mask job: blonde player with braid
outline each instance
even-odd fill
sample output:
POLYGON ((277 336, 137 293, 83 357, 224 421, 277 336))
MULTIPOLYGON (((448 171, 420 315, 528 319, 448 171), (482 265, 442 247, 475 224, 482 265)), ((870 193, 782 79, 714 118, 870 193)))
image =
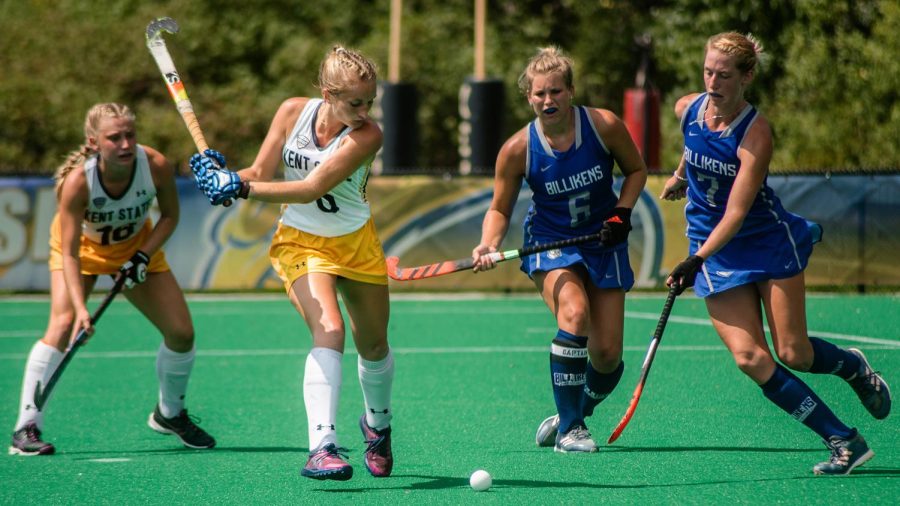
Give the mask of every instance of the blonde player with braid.
POLYGON ((847 382, 874 418, 882 421, 891 411, 891 395, 887 384, 858 348, 842 348, 808 333, 804 274, 815 242, 821 237, 822 228, 786 210, 767 181, 774 145, 772 130, 765 116, 744 98, 758 71, 762 47, 756 38, 736 32, 722 32, 707 39, 703 64, 704 92, 687 95, 676 101, 675 109, 684 137, 683 155, 678 167, 664 187, 661 198, 672 200, 687 198, 685 210, 690 255, 673 269, 666 282, 680 294, 690 286, 705 302, 710 320, 740 370, 756 384, 767 399, 822 438, 831 453, 830 459, 813 466, 814 474, 845 475, 875 455, 858 429, 845 424, 794 371, 838 376, 847 382))
POLYGON ((349 324, 358 353, 358 372, 366 410, 359 423, 367 444, 364 461, 369 472, 375 477, 389 477, 392 468, 390 403, 395 364, 387 340, 389 298, 384 254, 374 226, 365 190, 371 164, 382 143, 382 132, 368 114, 376 96, 376 70, 374 64, 358 52, 335 45, 321 62, 318 83, 323 98, 293 97, 283 102, 275 115, 267 135, 252 166, 235 173, 225 170, 225 157, 211 150, 192 156, 191 163, 199 185, 214 205, 238 197, 286 204, 270 249, 270 258, 292 302, 310 330, 314 344, 306 360, 303 389, 307 415, 310 455, 301 475, 315 479, 348 480, 354 469, 344 460, 336 433, 336 415, 341 385, 345 327, 338 300, 339 293, 349 316, 349 324), (271 182, 283 164, 286 182, 271 182))
POLYGON ((179 210, 173 167, 159 151, 137 144, 134 113, 126 106, 114 103, 100 103, 88 110, 84 126, 85 142, 80 149, 71 153, 56 173, 58 211, 51 225, 49 266, 51 303, 49 323, 44 336, 32 347, 25 369, 19 414, 9 450, 12 455, 47 455, 55 452, 54 445, 40 439, 44 413, 35 406, 34 393, 37 382, 45 384, 61 361, 72 337, 82 329, 93 332, 91 318, 85 303, 99 275, 114 275, 120 272, 127 277, 125 296, 164 336, 157 357, 157 371, 160 387, 158 404, 150 414, 148 425, 158 432, 177 435, 185 446, 193 448, 212 448, 216 441, 195 423, 184 408, 184 399, 194 359, 194 333, 190 315, 181 290, 170 270, 161 248, 177 226, 179 210), (147 216, 154 199, 158 200, 160 216, 154 225, 147 216))

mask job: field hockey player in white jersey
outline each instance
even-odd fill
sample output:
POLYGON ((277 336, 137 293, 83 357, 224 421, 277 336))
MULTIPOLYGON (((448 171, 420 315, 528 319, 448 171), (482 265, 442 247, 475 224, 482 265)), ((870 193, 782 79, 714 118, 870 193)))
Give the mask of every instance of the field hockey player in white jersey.
POLYGON ((346 460, 336 434, 336 418, 342 375, 342 359, 345 343, 345 326, 338 300, 339 293, 349 315, 351 332, 358 352, 358 373, 366 410, 358 422, 367 444, 364 461, 369 472, 376 477, 390 476, 393 463, 391 448, 391 395, 394 372, 394 360, 387 341, 389 298, 384 254, 373 223, 365 191, 371 164, 382 143, 382 131, 368 115, 376 95, 376 68, 371 61, 356 51, 335 45, 322 61, 317 83, 323 98, 294 97, 284 101, 276 113, 253 165, 238 172, 225 171, 225 157, 212 150, 192 156, 191 162, 198 184, 213 204, 240 197, 286 204, 270 249, 271 263, 283 281, 290 300, 307 324, 314 343, 306 361, 303 390, 307 415, 310 455, 301 475, 315 479, 348 480, 354 472, 346 460), (285 181, 272 182, 280 165, 284 165, 285 181))
POLYGON ((43 337, 33 346, 26 363, 19 413, 10 448, 11 455, 46 455, 54 453, 55 447, 41 438, 45 406, 38 410, 34 397, 37 383, 45 384, 62 360, 72 337, 83 329, 94 333, 86 301, 99 275, 122 274, 127 277, 124 295, 162 333, 163 341, 158 351, 156 367, 159 383, 159 401, 149 416, 148 425, 159 433, 176 435, 189 448, 212 448, 216 441, 195 423, 184 407, 188 381, 194 361, 194 332, 190 315, 181 290, 169 268, 161 247, 174 231, 180 215, 173 166, 155 149, 137 144, 134 115, 127 106, 114 103, 102 103, 93 106, 87 114, 84 126, 85 142, 80 149, 71 153, 56 172, 58 211, 51 225, 49 262, 51 307, 48 327, 43 337), (160 216, 154 225, 147 216, 154 199, 158 200, 160 216))
POLYGON ((705 92, 687 95, 676 101, 675 112, 680 119, 684 140, 683 157, 673 176, 666 183, 660 198, 671 200, 687 198, 685 210, 690 255, 673 269, 666 282, 680 293, 690 286, 705 301, 712 324, 740 370, 757 384, 766 398, 817 434, 831 451, 830 459, 813 466, 814 474, 847 474, 874 455, 858 429, 845 425, 794 371, 833 375, 846 379, 873 418, 886 419, 892 406, 887 384, 871 367, 860 349, 839 347, 807 333, 804 272, 813 248, 821 235, 821 227, 785 210, 766 179, 773 150, 773 134, 766 118, 743 98, 757 71, 761 46, 755 38, 732 31, 711 36, 706 43, 703 68, 705 92), (763 321, 763 311, 769 328, 777 362, 770 350, 763 321))

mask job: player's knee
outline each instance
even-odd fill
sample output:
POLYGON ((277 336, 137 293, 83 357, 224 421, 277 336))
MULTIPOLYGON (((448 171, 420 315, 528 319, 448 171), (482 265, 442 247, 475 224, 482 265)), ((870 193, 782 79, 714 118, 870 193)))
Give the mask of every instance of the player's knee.
POLYGON ((609 373, 616 369, 621 361, 622 353, 622 347, 616 343, 596 345, 589 343, 588 348, 589 358, 595 369, 603 373, 609 373))
POLYGON ((357 344, 357 350, 359 354, 363 359, 371 361, 377 361, 382 359, 387 356, 389 350, 389 346, 386 339, 381 339, 371 342, 361 342, 357 344))
POLYGON ((778 358, 784 365, 793 370, 804 372, 809 370, 812 365, 813 360, 813 356, 809 354, 798 353, 797 350, 788 348, 786 349, 781 349, 777 351, 778 358))
POLYGON ((321 326, 320 330, 316 332, 324 335, 335 336, 340 335, 342 338, 345 334, 345 329, 343 319, 335 319, 323 318, 318 322, 321 326))
POLYGON ((747 375, 752 377, 756 377, 760 371, 772 359, 769 355, 758 350, 750 350, 732 353, 734 360, 738 368, 747 375))
POLYGON ((173 326, 166 331, 165 336, 166 342, 175 345, 179 348, 191 349, 194 344, 194 329, 190 321, 188 321, 173 326))
POLYGON ((557 320, 560 328, 567 328, 588 329, 590 321, 588 309, 585 305, 579 304, 565 304, 560 307, 557 313, 557 320))

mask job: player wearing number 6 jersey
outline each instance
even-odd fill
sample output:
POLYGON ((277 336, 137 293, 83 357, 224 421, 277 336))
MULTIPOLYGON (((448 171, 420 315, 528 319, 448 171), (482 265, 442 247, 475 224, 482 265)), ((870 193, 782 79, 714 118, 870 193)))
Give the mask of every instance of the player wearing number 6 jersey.
POLYGON ((887 384, 877 372, 873 371, 860 349, 842 349, 822 339, 808 336, 805 308, 804 270, 821 228, 785 210, 766 181, 773 148, 772 132, 765 118, 743 98, 754 76, 761 47, 754 38, 730 31, 707 39, 704 66, 705 93, 685 96, 676 102, 675 112, 680 118, 685 139, 682 160, 674 175, 667 181, 660 197, 671 200, 687 197, 685 211, 691 255, 673 269, 666 283, 680 293, 689 286, 705 300, 711 322, 741 370, 759 385, 765 397, 820 436, 831 451, 831 459, 813 466, 815 474, 847 474, 873 456, 862 434, 840 421, 827 405, 790 370, 835 375, 847 380, 873 418, 883 419, 890 413, 891 399, 887 384), (782 365, 776 362, 768 346, 761 311, 765 312, 775 353, 782 365))
POLYGON ((306 360, 303 388, 307 416, 310 455, 300 475, 315 479, 348 480, 354 471, 343 457, 343 449, 338 442, 336 428, 346 327, 338 300, 339 293, 349 315, 351 332, 358 352, 358 374, 366 410, 358 423, 366 441, 365 464, 372 476, 385 477, 391 474, 393 459, 391 448, 391 397, 395 363, 387 341, 389 302, 385 256, 374 226, 365 192, 371 164, 382 143, 382 131, 368 115, 376 94, 376 70, 374 64, 358 52, 335 45, 321 63, 318 84, 323 98, 293 97, 281 103, 253 165, 236 173, 225 170, 225 157, 211 150, 190 159, 199 186, 215 205, 227 199, 245 198, 286 204, 269 252, 272 264, 283 281, 287 294, 312 334, 313 346, 306 360), (284 165, 286 182, 272 182, 279 165, 284 165))
POLYGON ((574 93, 572 62, 556 48, 544 48, 532 59, 518 82, 537 118, 506 141, 497 158, 493 201, 484 219, 480 244, 473 249, 476 272, 493 268, 495 264, 487 254, 498 250, 505 235, 523 178, 534 193, 524 226, 526 247, 599 232, 601 242, 548 251, 522 259, 522 270, 532 278, 559 326, 550 349, 550 373, 557 414, 547 418, 538 428, 535 442, 542 446, 553 446, 559 452, 593 452, 597 450, 584 421, 599 403, 613 391, 623 373, 622 351, 625 292, 634 285, 627 244, 631 211, 646 181, 646 168, 622 121, 608 110, 572 105, 574 93), (625 177, 619 196, 613 190, 613 167, 617 164, 625 177))
POLYGON ((57 172, 58 211, 51 226, 49 259, 51 306, 49 322, 44 337, 32 347, 26 366, 18 418, 9 453, 24 455, 46 455, 55 452, 53 445, 42 440, 43 412, 35 406, 34 394, 38 383, 45 384, 61 361, 72 337, 83 329, 94 332, 85 301, 100 275, 113 275, 121 271, 127 278, 125 296, 164 336, 157 357, 157 373, 159 381, 159 402, 150 414, 148 424, 158 432, 177 435, 186 447, 212 448, 215 440, 197 426, 184 408, 184 400, 194 359, 194 336, 190 315, 181 290, 170 270, 161 248, 176 227, 179 211, 173 168, 159 151, 136 144, 135 117, 128 107, 113 103, 96 104, 88 111, 84 126, 85 144, 77 151, 72 152, 57 172), (154 199, 158 200, 160 216, 154 225, 147 217, 154 199))

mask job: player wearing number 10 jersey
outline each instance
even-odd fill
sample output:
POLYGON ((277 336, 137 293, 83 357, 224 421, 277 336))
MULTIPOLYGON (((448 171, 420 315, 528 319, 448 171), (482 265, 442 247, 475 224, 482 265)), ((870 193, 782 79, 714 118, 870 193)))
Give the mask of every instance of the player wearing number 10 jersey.
POLYGON ((593 452, 597 450, 584 421, 614 388, 623 374, 622 349, 625 292, 633 286, 633 274, 629 264, 627 239, 632 209, 646 181, 646 168, 622 121, 610 111, 572 105, 574 93, 572 61, 553 47, 541 49, 531 60, 518 83, 537 118, 512 136, 502 147, 496 163, 493 200, 483 222, 481 243, 472 250, 477 272, 496 266, 487 254, 498 250, 507 232, 511 216, 523 179, 534 193, 524 226, 526 247, 598 232, 602 237, 600 242, 548 251, 523 258, 522 270, 531 277, 559 326, 550 346, 550 375, 557 413, 541 422, 535 439, 539 446, 553 446, 559 452, 593 452), (617 163, 625 177, 618 197, 613 190, 613 167, 617 163))
POLYGON ((113 102, 94 105, 88 112, 84 125, 85 145, 71 153, 57 172, 58 212, 51 227, 50 280, 51 311, 47 331, 30 352, 25 370, 19 413, 9 450, 12 455, 46 455, 55 452, 54 445, 42 440, 43 412, 35 406, 34 395, 38 383, 45 385, 61 361, 72 337, 84 328, 90 336, 94 329, 85 301, 100 275, 118 274, 126 277, 126 297, 162 333, 163 341, 157 352, 157 373, 159 384, 159 400, 149 416, 148 425, 157 432, 177 435, 184 445, 193 448, 212 448, 216 442, 188 416, 184 400, 194 360, 194 334, 190 315, 183 295, 165 260, 161 247, 176 228, 179 209, 173 169, 161 152, 136 144, 135 117, 128 107, 113 102), (155 224, 147 217, 154 198, 159 202, 159 216, 155 224))

